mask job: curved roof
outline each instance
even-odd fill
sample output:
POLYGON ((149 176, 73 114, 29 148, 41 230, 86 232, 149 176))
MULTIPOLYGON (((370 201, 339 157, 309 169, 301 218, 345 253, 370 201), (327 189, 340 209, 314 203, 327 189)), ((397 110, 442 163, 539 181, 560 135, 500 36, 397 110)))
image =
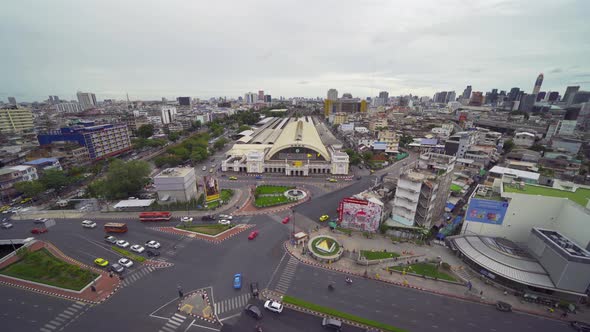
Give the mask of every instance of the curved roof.
POLYGON ((315 127, 312 122, 308 122, 305 118, 300 118, 295 121, 289 122, 284 128, 271 149, 266 155, 266 159, 269 159, 281 150, 291 147, 304 147, 315 151, 323 156, 325 160, 330 161, 331 157, 323 143, 315 127))

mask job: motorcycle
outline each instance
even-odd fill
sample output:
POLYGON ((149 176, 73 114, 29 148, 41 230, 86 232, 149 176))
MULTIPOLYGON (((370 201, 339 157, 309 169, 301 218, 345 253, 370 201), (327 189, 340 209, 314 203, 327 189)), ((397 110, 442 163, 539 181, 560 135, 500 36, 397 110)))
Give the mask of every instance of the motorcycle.
POLYGON ((334 290, 334 286, 331 284, 329 284, 328 287, 329 290, 334 290))

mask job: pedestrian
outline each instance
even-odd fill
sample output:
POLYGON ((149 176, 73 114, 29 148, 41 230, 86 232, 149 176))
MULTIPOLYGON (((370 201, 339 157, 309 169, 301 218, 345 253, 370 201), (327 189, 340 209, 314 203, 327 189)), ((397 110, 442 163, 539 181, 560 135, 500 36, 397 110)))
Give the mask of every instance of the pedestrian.
POLYGON ((483 296, 483 291, 480 291, 480 296, 483 296))
POLYGON ((566 311, 564 311, 561 316, 563 318, 567 318, 568 315, 566 311))
POLYGON ((202 299, 205 300, 205 295, 203 292, 202 297, 202 299))

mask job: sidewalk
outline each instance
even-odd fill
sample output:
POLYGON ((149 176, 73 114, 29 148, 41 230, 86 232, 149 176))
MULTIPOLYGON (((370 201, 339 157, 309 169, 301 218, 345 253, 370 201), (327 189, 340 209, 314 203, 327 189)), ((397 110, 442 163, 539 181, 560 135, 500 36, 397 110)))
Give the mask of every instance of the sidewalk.
MULTIPOLYGON (((351 236, 331 231, 327 228, 321 228, 320 230, 311 232, 310 237, 321 235, 329 235, 337 239, 348 253, 343 255, 341 259, 331 264, 321 264, 309 256, 303 256, 301 246, 294 246, 289 242, 284 243, 286 250, 293 256, 303 263, 323 268, 363 277, 366 271, 369 278, 404 287, 408 287, 444 296, 492 305, 499 301, 510 303, 515 310, 537 315, 560 319, 561 310, 549 313, 545 306, 524 301, 521 297, 515 297, 509 292, 505 295, 504 290, 488 284, 466 265, 447 248, 439 245, 431 246, 420 246, 410 243, 403 243, 393 244, 390 239, 377 234, 373 239, 364 238, 361 234, 355 233, 351 236), (471 281, 473 286, 470 292, 465 285, 437 280, 427 279, 421 277, 386 271, 386 267, 405 262, 410 258, 422 261, 439 257, 445 262, 451 265, 451 269, 458 278, 471 281), (352 255, 353 249, 356 253, 360 250, 367 250, 384 251, 401 253, 410 251, 412 255, 403 255, 398 258, 398 262, 392 262, 367 266, 357 264, 353 257, 357 254, 352 255)), ((573 320, 590 321, 590 312, 583 307, 577 313, 568 315, 567 321, 573 320)))

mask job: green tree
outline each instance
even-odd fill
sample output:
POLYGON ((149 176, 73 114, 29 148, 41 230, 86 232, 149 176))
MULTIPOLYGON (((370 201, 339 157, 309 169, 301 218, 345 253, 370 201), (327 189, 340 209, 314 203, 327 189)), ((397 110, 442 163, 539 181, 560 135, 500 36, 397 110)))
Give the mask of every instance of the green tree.
POLYGON ((193 128, 197 130, 201 128, 202 126, 202 124, 200 120, 196 120, 198 121, 195 121, 192 125, 193 128))
POLYGON ((240 125, 237 130, 239 132, 245 131, 247 130, 251 130, 251 127, 249 125, 243 124, 244 125, 240 125))
POLYGON ((141 138, 148 138, 154 135, 154 126, 151 124, 141 125, 137 130, 137 136, 141 138))
POLYGON ((349 163, 352 165, 356 165, 360 163, 361 162, 361 158, 359 154, 355 151, 351 149, 347 149, 344 151, 348 154, 349 158, 349 163))
POLYGON ((178 147, 175 147, 167 149, 167 152, 174 155, 178 156, 181 160, 186 160, 190 158, 190 154, 191 154, 190 150, 186 148, 181 146, 176 146, 178 147))
POLYGON ((44 172, 40 179, 41 183, 47 188, 56 189, 56 190, 69 184, 70 180, 63 171, 55 169, 49 169, 44 172))
POLYGON ((167 154, 168 155, 161 156, 154 159, 154 163, 158 168, 165 167, 174 167, 182 163, 183 161, 179 156, 175 155, 167 154))
POLYGON ((507 153, 511 151, 515 146, 515 145, 512 139, 505 141, 503 145, 503 150, 507 153))
POLYGON ((409 135, 402 134, 402 135, 400 138, 400 143, 399 143, 401 147, 407 147, 408 144, 413 142, 413 137, 409 135))
POLYGON ((181 135, 180 134, 179 132, 170 132, 167 136, 170 141, 175 142, 179 139, 181 135))
POLYGON ((142 190, 145 185, 149 181, 150 167, 147 162, 137 160, 126 162, 116 159, 109 166, 108 171, 104 180, 95 181, 94 186, 91 191, 93 193, 99 193, 99 196, 103 196, 109 199, 119 199, 129 197, 134 195, 138 192, 142 190))
POLYGON ((197 163, 207 159, 208 155, 207 149, 202 147, 195 147, 195 148, 191 154, 190 158, 193 162, 197 163))
POLYGON ((366 161, 368 161, 372 159, 373 157, 373 153, 371 151, 367 151, 362 154, 362 158, 366 161))
POLYGON ((227 139, 222 137, 223 138, 219 138, 214 144, 214 148, 217 150, 219 150, 223 149, 223 148, 228 141, 227 139))
POLYGON ((34 197, 40 194, 44 191, 45 191, 45 187, 40 181, 36 180, 34 181, 26 181, 15 183, 14 187, 18 192, 22 192, 25 196, 30 197, 34 197))

